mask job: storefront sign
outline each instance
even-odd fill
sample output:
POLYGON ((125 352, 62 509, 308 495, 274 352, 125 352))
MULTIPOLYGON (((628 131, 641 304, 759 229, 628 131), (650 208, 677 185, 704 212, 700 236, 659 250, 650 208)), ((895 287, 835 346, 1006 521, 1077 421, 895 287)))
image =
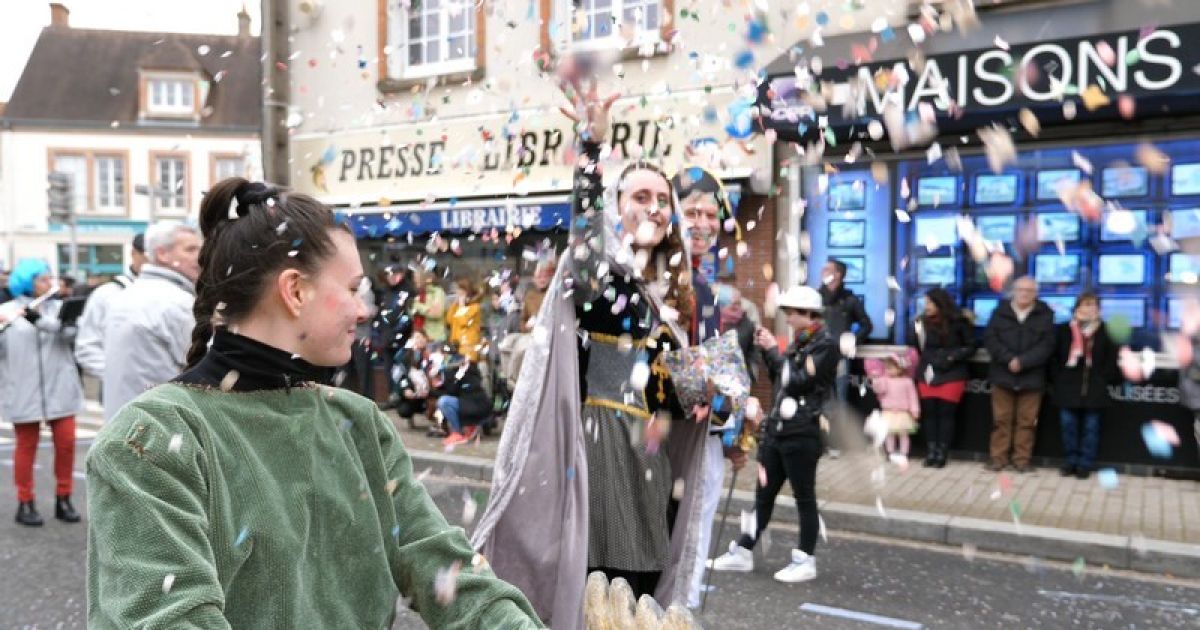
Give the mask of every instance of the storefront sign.
MULTIPOLYGON (((571 187, 573 163, 566 163, 576 140, 571 123, 555 109, 479 118, 475 117, 335 134, 298 135, 292 140, 291 153, 296 160, 292 186, 332 204, 351 204, 384 200, 391 202, 478 197, 506 197, 516 194, 568 191, 571 187)), ((719 115, 734 96, 730 91, 673 95, 666 99, 617 101, 609 141, 618 154, 661 160, 668 173, 696 158, 686 149, 700 147, 702 154, 722 145, 726 136, 719 115)), ((770 147, 759 137, 748 147, 720 151, 725 168, 717 174, 727 178, 747 177, 756 168, 770 168, 770 147)))
MULTIPOLYGON (((892 60, 841 69, 829 68, 815 80, 836 83, 833 102, 828 112, 831 123, 838 126, 843 102, 852 101, 856 110, 867 117, 878 117, 890 102, 914 112, 921 103, 930 103, 944 112, 952 102, 969 114, 992 110, 1012 110, 1060 101, 1065 97, 1076 97, 1092 88, 1112 99, 1121 94, 1136 96, 1200 93, 1200 76, 1193 70, 1200 61, 1200 47, 1186 43, 1200 40, 1200 23, 1097 35, 1060 41, 1030 43, 927 57, 923 66, 915 69, 909 62, 892 60), (880 70, 896 72, 894 76, 908 77, 901 89, 883 90, 873 78, 880 70)), ((808 118, 811 122, 812 110, 798 103, 805 87, 793 77, 777 77, 769 83, 776 97, 772 104, 775 122, 808 118)))
POLYGON ((357 238, 380 238, 410 234, 424 234, 438 232, 462 233, 496 229, 504 231, 517 227, 524 229, 552 229, 558 227, 566 229, 570 216, 570 204, 564 202, 541 204, 508 204, 474 207, 443 206, 411 210, 390 210, 386 208, 364 208, 345 215, 357 238))

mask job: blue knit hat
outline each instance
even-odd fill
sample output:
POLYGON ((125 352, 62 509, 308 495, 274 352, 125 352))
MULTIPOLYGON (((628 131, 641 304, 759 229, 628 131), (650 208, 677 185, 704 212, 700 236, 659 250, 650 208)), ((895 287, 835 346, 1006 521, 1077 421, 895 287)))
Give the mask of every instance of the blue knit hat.
POLYGON ((9 289, 14 296, 33 296, 35 279, 50 272, 50 267, 43 259, 26 258, 18 261, 9 276, 9 289))

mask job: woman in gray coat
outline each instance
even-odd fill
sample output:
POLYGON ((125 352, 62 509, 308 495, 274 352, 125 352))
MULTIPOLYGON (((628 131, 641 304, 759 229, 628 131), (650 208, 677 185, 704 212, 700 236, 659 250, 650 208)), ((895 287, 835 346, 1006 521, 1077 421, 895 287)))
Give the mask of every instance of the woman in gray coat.
POLYGON ((44 420, 52 430, 55 454, 56 497, 55 517, 66 522, 77 522, 81 519, 71 503, 75 442, 75 415, 83 409, 83 393, 73 355, 74 327, 64 327, 58 318, 61 301, 49 300, 33 306, 34 299, 51 291, 52 281, 50 267, 41 260, 25 259, 18 262, 9 278, 9 287, 15 299, 0 306, 0 406, 3 418, 14 425, 17 446, 14 455, 14 476, 19 504, 16 521, 25 526, 41 526, 43 522, 35 507, 33 466, 38 447, 40 425, 44 420))

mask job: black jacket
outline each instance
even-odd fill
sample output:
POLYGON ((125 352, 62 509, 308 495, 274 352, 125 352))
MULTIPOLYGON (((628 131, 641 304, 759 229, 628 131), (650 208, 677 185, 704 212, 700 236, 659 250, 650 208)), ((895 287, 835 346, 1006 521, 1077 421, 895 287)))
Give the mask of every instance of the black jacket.
POLYGON ((478 425, 488 418, 492 410, 491 401, 483 387, 482 375, 476 364, 471 363, 459 379, 459 374, 464 358, 458 355, 452 355, 443 368, 443 377, 440 392, 444 395, 455 397, 459 400, 459 414, 462 425, 478 425))
POLYGON ((763 353, 773 385, 774 399, 771 411, 766 421, 765 431, 769 437, 810 436, 820 437, 820 416, 825 405, 831 397, 840 355, 837 346, 827 328, 822 328, 809 342, 801 346, 795 340, 782 354, 775 348, 763 353), (790 398, 796 402, 796 410, 791 418, 784 418, 781 410, 784 400, 790 398), (811 375, 806 367, 810 356, 815 370, 811 375))
POLYGON ((990 356, 989 379, 992 385, 1015 391, 1037 391, 1046 387, 1046 366, 1054 350, 1054 313, 1044 302, 1037 300, 1024 322, 1019 321, 1010 300, 1003 300, 995 310, 984 332, 984 344, 990 356), (1007 366, 1014 357, 1020 359, 1021 371, 1014 375, 1007 366))
POLYGON ((835 292, 830 291, 826 286, 821 286, 820 291, 824 305, 824 319, 825 325, 836 345, 837 341, 844 332, 850 331, 854 324, 858 324, 855 334, 858 344, 865 344, 873 328, 872 322, 866 312, 862 300, 856 295, 843 286, 835 292))
POLYGON ((977 351, 972 326, 965 318, 959 317, 951 321, 944 333, 939 329, 927 323, 922 315, 909 327, 908 344, 919 351, 920 359, 915 374, 918 381, 933 385, 939 385, 950 382, 967 380, 969 376, 968 369, 968 359, 977 351), (927 375, 932 375, 932 379, 928 379, 927 375))
POLYGON ((1054 403, 1061 408, 1078 409, 1099 409, 1109 407, 1111 402, 1107 386, 1121 381, 1118 365, 1118 349, 1102 322, 1093 336, 1092 364, 1089 368, 1081 356, 1075 367, 1067 367, 1066 363, 1069 356, 1072 339, 1069 323, 1056 326, 1055 352, 1050 364, 1050 375, 1053 383, 1052 392, 1054 403))

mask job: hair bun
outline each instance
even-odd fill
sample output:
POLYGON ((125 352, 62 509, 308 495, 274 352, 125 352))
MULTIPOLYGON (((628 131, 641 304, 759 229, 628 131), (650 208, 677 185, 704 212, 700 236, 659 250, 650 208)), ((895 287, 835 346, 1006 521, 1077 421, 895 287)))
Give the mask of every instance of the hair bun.
POLYGON ((238 208, 237 212, 238 216, 245 216, 248 211, 250 206, 263 204, 270 199, 274 197, 276 193, 276 189, 262 182, 254 182, 246 181, 238 186, 235 190, 234 195, 237 202, 238 208))

